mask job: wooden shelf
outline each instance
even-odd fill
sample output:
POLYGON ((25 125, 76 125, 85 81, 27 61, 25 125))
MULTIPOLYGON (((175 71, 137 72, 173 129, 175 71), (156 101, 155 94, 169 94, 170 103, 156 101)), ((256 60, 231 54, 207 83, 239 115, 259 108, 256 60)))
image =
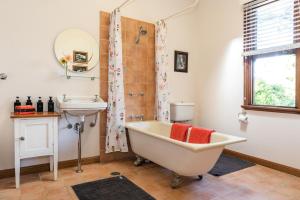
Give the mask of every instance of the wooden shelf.
POLYGON ((32 114, 20 114, 12 112, 10 116, 10 118, 36 118, 51 117, 60 117, 61 115, 60 113, 56 112, 44 112, 40 113, 36 112, 32 114))

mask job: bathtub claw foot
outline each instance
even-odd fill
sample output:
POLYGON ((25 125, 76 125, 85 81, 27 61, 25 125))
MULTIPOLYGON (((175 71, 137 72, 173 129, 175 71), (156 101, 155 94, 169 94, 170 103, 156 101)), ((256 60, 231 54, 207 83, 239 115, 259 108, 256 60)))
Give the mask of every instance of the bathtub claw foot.
POLYGON ((183 182, 182 178, 178 175, 175 175, 175 176, 171 182, 171 187, 174 189, 178 188, 183 182))
POLYGON ((136 160, 134 162, 135 167, 136 166, 140 166, 144 163, 145 159, 141 158, 143 157, 137 156, 136 155, 136 160))
POLYGON ((198 179, 200 182, 203 178, 203 176, 202 175, 198 175, 198 179))

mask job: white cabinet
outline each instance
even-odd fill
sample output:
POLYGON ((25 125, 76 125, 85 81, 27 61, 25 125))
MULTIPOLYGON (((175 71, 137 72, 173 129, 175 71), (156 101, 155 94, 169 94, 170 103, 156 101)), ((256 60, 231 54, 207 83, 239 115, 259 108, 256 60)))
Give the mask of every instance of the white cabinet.
POLYGON ((20 116, 13 114, 12 117, 14 120, 14 127, 15 149, 15 170, 16 184, 16 188, 18 188, 20 183, 20 165, 21 159, 37 157, 46 156, 50 156, 50 170, 54 172, 54 180, 58 179, 57 178, 58 148, 58 118, 59 114, 55 113, 43 113, 27 116, 20 116))

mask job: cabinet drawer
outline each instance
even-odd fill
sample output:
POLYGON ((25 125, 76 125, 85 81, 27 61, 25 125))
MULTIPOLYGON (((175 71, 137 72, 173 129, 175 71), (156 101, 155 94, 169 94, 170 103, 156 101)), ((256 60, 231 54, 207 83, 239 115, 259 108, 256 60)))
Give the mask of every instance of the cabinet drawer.
POLYGON ((40 118, 38 119, 21 119, 19 125, 19 129, 18 133, 20 152, 20 157, 23 158, 35 157, 40 156, 51 155, 53 154, 53 150, 54 122, 52 118, 40 118))

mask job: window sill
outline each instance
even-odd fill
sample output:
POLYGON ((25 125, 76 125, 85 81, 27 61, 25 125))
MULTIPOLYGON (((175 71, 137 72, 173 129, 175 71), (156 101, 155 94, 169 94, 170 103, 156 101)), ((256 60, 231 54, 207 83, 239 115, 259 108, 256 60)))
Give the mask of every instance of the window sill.
POLYGON ((300 109, 296 108, 280 107, 265 106, 249 105, 242 105, 241 107, 245 109, 246 110, 250 110, 261 111, 270 112, 285 113, 296 114, 300 114, 300 109))

